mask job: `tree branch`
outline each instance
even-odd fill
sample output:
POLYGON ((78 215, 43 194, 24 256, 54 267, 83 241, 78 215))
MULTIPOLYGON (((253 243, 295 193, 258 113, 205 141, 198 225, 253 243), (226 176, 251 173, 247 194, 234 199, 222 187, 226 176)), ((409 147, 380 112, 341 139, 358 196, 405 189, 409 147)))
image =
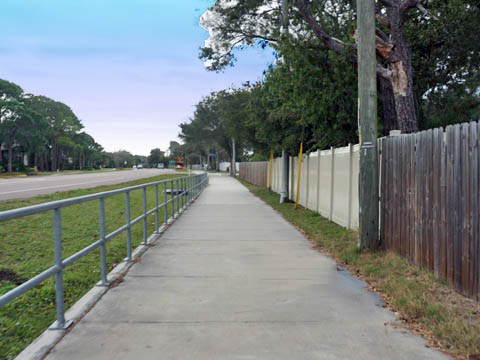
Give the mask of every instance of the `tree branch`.
POLYGON ((391 80, 392 74, 392 72, 388 69, 381 65, 382 64, 377 63, 376 68, 377 76, 380 76, 388 80, 391 80))
POLYGON ((417 5, 422 1, 420 0, 404 0, 400 7, 400 9, 401 13, 405 14, 407 12, 411 9, 417 7, 417 5))
POLYGON ((306 21, 310 26, 317 37, 321 42, 331 50, 340 55, 343 55, 344 53, 343 43, 326 33, 321 26, 317 23, 307 5, 304 0, 297 0, 296 5, 299 11, 306 21))
POLYGON ((376 16, 377 21, 382 25, 388 28, 390 28, 390 23, 387 17, 379 13, 376 13, 375 18, 376 16))
POLYGON ((390 43, 390 39, 389 38, 381 29, 377 28, 375 30, 377 36, 383 40, 384 42, 389 43, 390 43))
POLYGON ((419 2, 416 6, 425 16, 430 16, 434 19, 438 21, 439 19, 430 12, 419 2))
POLYGON ((379 0, 379 2, 383 5, 387 7, 389 7, 393 6, 393 4, 391 0, 379 0))

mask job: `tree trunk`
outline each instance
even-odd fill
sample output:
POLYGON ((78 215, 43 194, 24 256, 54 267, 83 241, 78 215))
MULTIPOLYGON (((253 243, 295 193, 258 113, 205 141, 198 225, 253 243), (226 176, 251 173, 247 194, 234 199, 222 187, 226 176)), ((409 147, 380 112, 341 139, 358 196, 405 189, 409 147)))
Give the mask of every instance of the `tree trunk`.
POLYGON ((397 118, 395 104, 395 100, 391 82, 383 77, 379 76, 378 79, 378 89, 380 94, 382 106, 383 118, 383 135, 387 136, 390 132, 392 130, 398 129, 397 118))
POLYGON ((57 146, 55 141, 54 140, 52 144, 51 155, 51 171, 53 171, 53 172, 57 170, 57 146))
POLYGON ((403 29, 404 15, 401 9, 401 3, 394 2, 392 6, 387 8, 387 12, 390 25, 390 32, 394 49, 390 54, 388 59, 389 67, 392 73, 390 81, 392 86, 395 102, 395 107, 397 118, 397 124, 402 133, 410 133, 418 131, 418 127, 413 90, 413 74, 411 60, 403 34, 403 29))
POLYGON ((11 143, 9 143, 8 146, 8 173, 12 174, 12 170, 13 154, 13 147, 11 143))

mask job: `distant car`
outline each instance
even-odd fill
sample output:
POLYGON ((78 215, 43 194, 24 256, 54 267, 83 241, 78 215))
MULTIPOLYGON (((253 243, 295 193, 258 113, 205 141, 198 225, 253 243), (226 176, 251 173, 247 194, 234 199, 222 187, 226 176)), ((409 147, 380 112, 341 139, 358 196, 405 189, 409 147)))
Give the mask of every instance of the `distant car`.
POLYGON ((164 164, 163 163, 159 163, 157 167, 160 169, 164 169, 164 164))
POLYGON ((176 169, 184 169, 184 166, 179 164, 178 164, 173 167, 176 169))
POLYGON ((137 166, 135 165, 134 164, 132 168, 134 169, 137 169, 137 166))
POLYGON ((137 169, 143 169, 143 165, 142 164, 138 164, 140 165, 137 165, 137 169))

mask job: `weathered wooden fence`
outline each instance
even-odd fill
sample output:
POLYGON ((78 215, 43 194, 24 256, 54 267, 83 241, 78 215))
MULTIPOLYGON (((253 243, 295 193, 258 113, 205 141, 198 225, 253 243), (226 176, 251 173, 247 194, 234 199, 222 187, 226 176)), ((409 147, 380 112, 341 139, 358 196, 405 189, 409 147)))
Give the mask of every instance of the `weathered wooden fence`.
POLYGON ((479 123, 474 123, 448 126, 445 132, 441 128, 413 134, 390 137, 381 140, 381 205, 380 209, 381 223, 380 235, 386 250, 393 250, 406 257, 412 262, 432 271, 438 276, 446 280, 460 292, 467 296, 474 298, 478 298, 480 269, 479 258, 479 199, 479 123))
POLYGON ((267 160, 262 162, 243 162, 239 164, 239 177, 244 180, 248 182, 257 186, 263 187, 267 187, 269 163, 267 160))

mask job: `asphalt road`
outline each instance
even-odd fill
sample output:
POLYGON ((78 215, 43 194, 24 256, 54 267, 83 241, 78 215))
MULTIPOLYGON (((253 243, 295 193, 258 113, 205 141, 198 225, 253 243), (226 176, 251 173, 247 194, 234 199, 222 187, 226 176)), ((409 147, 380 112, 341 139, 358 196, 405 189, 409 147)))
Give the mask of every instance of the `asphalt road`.
POLYGON ((164 174, 173 173, 173 170, 165 169, 143 169, 141 170, 135 170, 115 171, 103 173, 60 175, 53 175, 22 178, 6 179, 0 179, 0 201, 14 199, 27 198, 38 195, 47 194, 69 190, 90 188, 98 186, 116 184, 159 175, 164 174))

